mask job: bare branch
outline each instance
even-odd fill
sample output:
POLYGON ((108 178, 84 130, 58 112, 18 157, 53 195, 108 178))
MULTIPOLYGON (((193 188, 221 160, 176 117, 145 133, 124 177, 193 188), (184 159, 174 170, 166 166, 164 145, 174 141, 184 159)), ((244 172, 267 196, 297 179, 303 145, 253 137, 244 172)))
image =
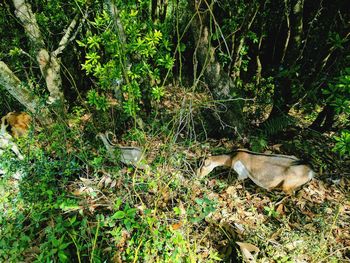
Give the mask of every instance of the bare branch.
POLYGON ((61 54, 64 49, 65 49, 68 44, 72 39, 70 39, 70 37, 77 23, 77 21, 79 17, 78 13, 71 22, 67 29, 65 30, 65 34, 62 38, 59 44, 57 49, 56 50, 52 52, 52 56, 56 57, 60 54, 61 54))
MULTIPOLYGON (((333 53, 337 48, 334 44, 329 50, 328 54, 326 56, 322 61, 322 64, 319 71, 322 71, 325 67, 327 64, 329 59, 333 53)), ((350 37, 350 33, 346 33, 348 34, 344 37, 344 40, 349 38, 350 37)))
POLYGON ((303 56, 305 48, 306 48, 309 38, 311 31, 314 27, 318 19, 321 15, 324 8, 323 5, 323 0, 321 0, 319 4, 319 7, 315 15, 311 21, 310 23, 309 21, 309 27, 305 37, 304 36, 303 46, 302 48, 298 59, 299 59, 303 56))
POLYGON ((285 13, 287 25, 288 30, 286 39, 283 51, 281 61, 281 65, 284 61, 284 60, 287 50, 290 41, 291 31, 290 16, 290 12, 289 12, 287 0, 284 1, 285 5, 285 13))
POLYGON ((229 49, 228 45, 222 31, 220 26, 217 22, 215 18, 215 16, 213 12, 212 11, 212 6, 208 4, 206 0, 204 0, 205 4, 206 4, 211 15, 215 25, 218 30, 223 41, 224 42, 227 53, 231 61, 232 59, 229 49))

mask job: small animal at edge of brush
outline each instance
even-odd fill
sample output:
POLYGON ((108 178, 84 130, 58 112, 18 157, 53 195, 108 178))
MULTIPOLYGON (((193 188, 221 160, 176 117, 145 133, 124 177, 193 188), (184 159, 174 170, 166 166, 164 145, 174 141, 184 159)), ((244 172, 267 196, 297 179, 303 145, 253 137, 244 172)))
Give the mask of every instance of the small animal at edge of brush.
POLYGON ((26 135, 28 132, 31 121, 31 117, 28 113, 24 112, 10 112, 3 117, 1 119, 2 126, 7 125, 5 126, 9 126, 11 133, 12 137, 18 138, 26 135))

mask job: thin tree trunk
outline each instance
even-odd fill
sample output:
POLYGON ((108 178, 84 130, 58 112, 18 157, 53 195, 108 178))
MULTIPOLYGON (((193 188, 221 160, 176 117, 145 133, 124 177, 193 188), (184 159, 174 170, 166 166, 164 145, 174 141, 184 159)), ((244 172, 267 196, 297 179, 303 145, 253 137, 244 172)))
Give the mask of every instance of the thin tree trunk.
POLYGON ((168 0, 152 0, 151 3, 151 15, 152 21, 156 21, 158 18, 161 23, 162 23, 166 20, 165 19, 167 12, 168 0))
POLYGON ((259 6, 255 3, 254 3, 250 5, 249 12, 247 12, 246 18, 241 26, 240 35, 239 33, 240 39, 240 40, 234 53, 233 59, 234 61, 232 69, 232 75, 234 80, 241 78, 240 77, 240 70, 242 63, 242 58, 241 51, 243 47, 245 44, 247 34, 249 31, 254 21, 259 10, 259 6))
POLYGON ((191 25, 191 29, 195 40, 194 67, 195 76, 194 85, 196 86, 201 78, 202 76, 212 93, 214 99, 220 101, 219 105, 212 115, 209 121, 213 131, 213 136, 232 136, 234 132, 243 128, 242 114, 242 110, 240 106, 231 94, 234 85, 232 79, 217 60, 215 56, 215 49, 210 42, 210 32, 206 17, 200 13, 196 4, 191 2, 193 13, 197 14, 193 20, 191 25), (196 77, 198 68, 202 69, 196 77), (198 63, 200 67, 196 68, 198 63))
POLYGON ((327 104, 323 109, 318 115, 314 122, 308 127, 316 131, 323 132, 331 130, 332 127, 334 123, 335 111, 334 107, 331 106, 327 104))
POLYGON ((289 12, 289 4, 288 0, 285 0, 286 9, 285 11, 288 28, 288 32, 285 44, 285 46, 281 61, 281 66, 286 70, 290 70, 286 74, 276 77, 276 81, 273 100, 274 102, 273 108, 266 122, 269 122, 278 117, 282 115, 287 115, 294 102, 299 98, 294 97, 292 92, 293 84, 293 78, 296 78, 294 70, 294 67, 301 56, 300 52, 300 48, 302 43, 303 25, 303 10, 304 0, 298 0, 293 3, 295 4, 290 6, 291 10, 289 12))

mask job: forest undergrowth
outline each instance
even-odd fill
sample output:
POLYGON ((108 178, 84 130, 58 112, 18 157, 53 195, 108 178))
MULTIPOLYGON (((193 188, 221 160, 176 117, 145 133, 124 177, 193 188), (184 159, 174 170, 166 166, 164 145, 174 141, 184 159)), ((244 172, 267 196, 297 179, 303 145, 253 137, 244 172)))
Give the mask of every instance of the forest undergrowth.
POLYGON ((203 94, 180 90, 175 94, 170 88, 158 110, 158 116, 151 122, 138 127, 132 127, 114 142, 123 145, 141 146, 144 151, 144 161, 149 167, 144 170, 112 161, 101 143, 88 132, 96 121, 83 111, 71 117, 67 123, 51 127, 51 131, 34 131, 19 143, 26 157, 25 163, 11 159, 10 153, 1 157, 8 165, 8 171, 16 172, 20 168, 24 175, 21 181, 13 180, 9 174, 1 180, 0 190, 1 224, 0 258, 2 262, 235 262, 347 262, 350 257, 350 240, 349 159, 339 157, 331 150, 334 142, 328 136, 302 129, 292 132, 285 130, 281 132, 291 137, 287 139, 259 140, 256 131, 237 139, 208 139, 201 123, 201 109, 215 104, 203 94), (317 174, 315 178, 292 196, 288 196, 278 191, 266 191, 250 181, 238 181, 233 171, 217 169, 208 177, 200 180, 195 174, 203 157, 227 152, 248 145, 249 149, 309 157, 317 174))
MULTIPOLYGON (((0 262, 279 262, 350 262, 350 121, 350 39, 348 6, 345 1, 259 1, 205 0, 195 1, 105 0, 47 1, 5 0, 0 2, 0 97, 1 122, 0 143, 0 262), (317 176, 290 196, 276 190, 267 191, 248 180, 239 181, 234 171, 217 168, 204 178, 199 178, 196 171, 208 156, 232 152, 236 148, 245 148, 255 152, 293 155, 311 164, 317 176)), ((287 179, 279 177, 279 184, 268 185, 289 191, 287 179)), ((309 179, 309 167, 298 166, 304 170, 303 179, 309 179)), ((264 172, 262 177, 276 179, 276 175, 264 172)), ((278 164, 278 168, 288 170, 295 160, 285 166, 278 164)))

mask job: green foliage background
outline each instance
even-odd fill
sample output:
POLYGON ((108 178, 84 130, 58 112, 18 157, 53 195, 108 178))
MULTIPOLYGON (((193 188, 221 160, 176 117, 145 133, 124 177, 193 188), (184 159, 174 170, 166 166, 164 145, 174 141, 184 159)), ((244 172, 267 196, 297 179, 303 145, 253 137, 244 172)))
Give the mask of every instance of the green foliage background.
MULTIPOLYGON (((292 130, 306 130, 311 139, 317 141, 320 136, 326 136, 335 157, 347 161, 350 153, 350 85, 348 16, 344 1, 311 1, 304 1, 304 33, 297 49, 285 40, 298 35, 292 30, 294 1, 195 1, 197 6, 183 0, 159 1, 147 0, 111 1, 83 0, 67 1, 55 0, 49 1, 35 0, 29 1, 48 50, 54 50, 72 19, 79 15, 79 25, 72 40, 61 56, 62 88, 65 96, 66 112, 60 114, 51 105, 46 105, 54 117, 54 123, 47 127, 32 126, 28 137, 17 141, 25 157, 25 162, 18 161, 10 150, 0 156, 1 169, 7 173, 0 182, 0 261, 9 262, 178 262, 216 262, 236 256, 232 248, 237 237, 228 238, 231 234, 222 227, 205 221, 207 217, 216 211, 218 201, 207 196, 204 190, 198 197, 194 174, 195 160, 190 158, 206 151, 207 130, 217 130, 226 124, 216 118, 229 109, 230 100, 214 100, 212 83, 204 83, 205 65, 200 65, 197 51, 201 49, 191 25, 197 17, 201 18, 201 26, 208 29, 207 60, 217 66, 217 71, 231 78, 233 84, 228 92, 232 101, 240 100, 242 131, 229 127, 237 145, 248 145, 250 149, 261 152, 274 142, 287 141, 290 152, 316 159, 319 170, 337 166, 310 147, 313 141, 307 142, 301 137, 281 138, 292 130), (119 144, 143 145, 145 152, 156 153, 149 171, 141 170, 114 162, 95 135, 108 130, 115 132, 119 144), (212 244, 203 251, 199 247, 204 238, 199 235, 205 224, 213 224, 220 234, 226 238, 231 251, 224 253, 212 244), (24 175, 18 185, 12 184, 11 175, 19 171, 24 175), (268 118, 269 112, 277 106, 280 115, 268 118), (323 109, 330 109, 329 114, 322 115, 323 109), (286 110, 280 106, 289 104, 286 110)), ((26 87, 41 98, 43 105, 49 95, 35 57, 36 48, 30 42, 16 16, 12 1, 6 0, 0 3, 0 60, 6 63, 26 87)), ((2 115, 14 110, 25 110, 4 88, 0 86, 0 102, 2 115)), ((263 206, 272 228, 261 233, 273 233, 278 214, 273 207, 263 206)), ((275 258, 277 262, 291 262, 288 256, 282 257, 266 245, 264 253, 267 258, 275 258)), ((317 255, 307 254, 316 261, 326 250, 314 248, 317 255)), ((346 256, 340 253, 329 256, 335 262, 346 256)), ((228 186, 218 182, 214 189, 217 193, 228 186)), ((250 235, 250 239, 256 241, 258 235, 250 235)))

